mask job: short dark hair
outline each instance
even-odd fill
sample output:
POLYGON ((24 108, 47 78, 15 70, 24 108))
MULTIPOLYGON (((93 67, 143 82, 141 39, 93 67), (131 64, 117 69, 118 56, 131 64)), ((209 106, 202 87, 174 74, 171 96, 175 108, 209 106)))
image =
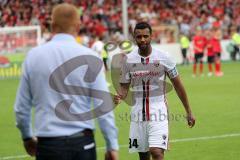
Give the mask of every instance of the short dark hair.
POLYGON ((152 29, 150 25, 151 24, 149 24, 146 22, 141 22, 137 23, 134 29, 134 34, 136 30, 139 29, 143 29, 148 28, 151 35, 152 33, 152 29))

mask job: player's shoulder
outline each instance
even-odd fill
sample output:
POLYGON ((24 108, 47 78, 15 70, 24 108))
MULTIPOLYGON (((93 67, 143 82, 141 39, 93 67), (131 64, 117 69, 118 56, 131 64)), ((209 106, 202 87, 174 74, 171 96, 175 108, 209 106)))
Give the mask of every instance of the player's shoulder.
POLYGON ((137 56, 138 52, 138 47, 135 47, 132 51, 127 54, 126 54, 128 58, 133 58, 137 56))
POLYGON ((139 57, 138 53, 138 49, 136 46, 130 53, 126 54, 127 61, 134 61, 135 60, 139 57))
POLYGON ((165 66, 174 65, 172 66, 176 65, 176 64, 175 60, 169 52, 162 50, 159 49, 154 47, 153 49, 152 47, 153 59, 154 60, 159 60, 161 64, 163 64, 165 66))
POLYGON ((152 47, 152 52, 154 60, 155 59, 161 59, 159 60, 163 59, 166 59, 171 58, 170 53, 168 53, 168 52, 155 47, 152 47))

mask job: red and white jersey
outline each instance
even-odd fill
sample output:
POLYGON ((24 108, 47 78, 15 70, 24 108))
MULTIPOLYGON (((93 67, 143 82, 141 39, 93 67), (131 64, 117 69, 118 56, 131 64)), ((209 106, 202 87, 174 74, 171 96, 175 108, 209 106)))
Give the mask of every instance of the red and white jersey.
POLYGON ((165 80, 167 75, 170 78, 175 78, 178 74, 176 68, 176 64, 173 60, 168 53, 163 52, 153 47, 151 54, 147 57, 142 57, 138 52, 138 48, 133 50, 133 51, 126 55, 124 62, 121 69, 120 83, 130 83, 131 87, 128 95, 132 95, 133 103, 130 105, 133 106, 131 114, 131 119, 134 119, 134 121, 145 121, 152 120, 151 117, 155 119, 159 120, 161 114, 167 115, 167 110, 165 102, 166 102, 165 95, 166 90, 169 90, 171 86, 167 84, 165 80))

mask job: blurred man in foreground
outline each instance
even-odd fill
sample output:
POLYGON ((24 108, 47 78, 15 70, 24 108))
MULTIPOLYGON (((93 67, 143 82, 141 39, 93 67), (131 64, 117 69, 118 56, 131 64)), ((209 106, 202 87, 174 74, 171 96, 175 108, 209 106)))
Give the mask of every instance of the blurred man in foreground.
MULTIPOLYGON (((20 129, 25 148, 28 154, 32 156, 36 156, 36 160, 96 160, 96 146, 94 138, 94 120, 92 119, 78 121, 73 118, 79 113, 85 113, 91 110, 91 98, 89 94, 91 95, 93 89, 97 90, 108 91, 102 68, 97 71, 90 67, 98 65, 87 58, 90 57, 98 62, 100 58, 92 50, 82 46, 77 43, 74 38, 77 34, 80 26, 79 21, 79 16, 75 7, 69 4, 64 3, 56 6, 52 12, 52 29, 54 36, 48 43, 32 49, 25 60, 23 66, 23 72, 16 100, 15 107, 17 126, 20 129), (33 105, 35 108, 35 136, 32 132, 31 123, 31 110, 33 105), (81 87, 85 87, 85 95, 81 96, 80 92, 82 92, 81 87), (87 71, 85 66, 88 66, 87 71)), ((98 121, 106 142, 106 147, 107 151, 105 155, 105 160, 118 160, 117 152, 118 148, 118 132, 115 125, 113 111, 102 116, 98 117, 98 121)), ((96 99, 93 100, 97 105, 96 99)))

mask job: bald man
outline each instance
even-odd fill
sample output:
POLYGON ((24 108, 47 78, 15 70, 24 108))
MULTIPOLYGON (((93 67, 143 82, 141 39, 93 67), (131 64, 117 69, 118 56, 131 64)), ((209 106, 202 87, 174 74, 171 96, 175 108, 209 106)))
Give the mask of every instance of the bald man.
POLYGON ((23 64, 23 71, 15 103, 16 124, 20 131, 27 153, 32 156, 36 156, 36 160, 96 160, 96 146, 94 138, 94 118, 98 119, 99 125, 106 142, 106 149, 105 160, 118 160, 117 152, 118 148, 118 131, 115 125, 114 116, 112 110, 100 109, 104 106, 99 103, 99 98, 95 99, 98 94, 105 97, 102 101, 111 99, 107 86, 102 67, 102 61, 94 51, 78 44, 75 39, 80 27, 79 16, 75 6, 64 3, 55 6, 52 12, 52 32, 53 36, 51 40, 45 44, 34 48, 30 50, 23 64), (31 115, 32 105, 34 108, 35 129, 33 134, 32 127, 31 115), (91 100, 94 100, 94 115, 89 112, 91 109, 91 100))

